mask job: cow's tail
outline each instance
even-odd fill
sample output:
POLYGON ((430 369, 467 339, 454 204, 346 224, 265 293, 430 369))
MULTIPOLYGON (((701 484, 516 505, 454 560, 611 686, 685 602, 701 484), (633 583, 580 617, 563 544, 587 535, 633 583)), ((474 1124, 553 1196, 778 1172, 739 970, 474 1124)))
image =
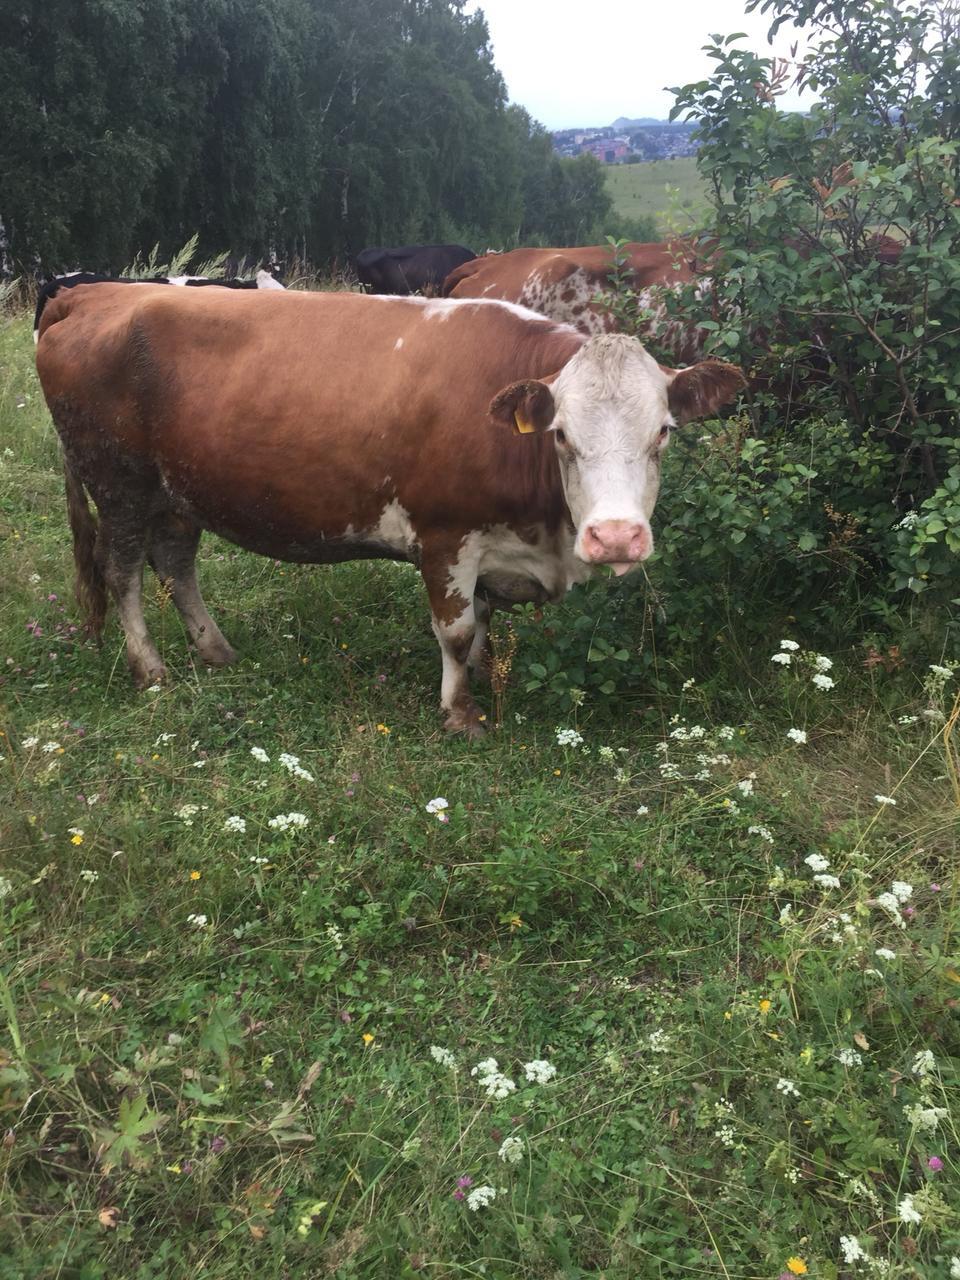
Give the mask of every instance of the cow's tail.
POLYGON ((76 598, 84 614, 87 629, 98 641, 103 629, 108 603, 106 581, 95 555, 98 527, 97 521, 90 507, 85 485, 65 455, 64 464, 68 516, 74 542, 75 582, 76 598))

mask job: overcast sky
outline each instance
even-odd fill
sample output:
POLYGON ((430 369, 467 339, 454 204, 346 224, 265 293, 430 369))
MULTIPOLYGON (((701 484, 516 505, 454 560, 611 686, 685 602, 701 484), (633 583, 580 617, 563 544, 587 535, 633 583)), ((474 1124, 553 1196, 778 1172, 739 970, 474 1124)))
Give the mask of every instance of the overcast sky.
MULTIPOLYGON (((506 80, 511 98, 550 129, 608 125, 619 116, 667 118, 674 99, 663 88, 704 78, 712 65, 701 49, 712 33, 748 32, 750 45, 757 53, 787 55, 796 32, 782 28, 772 49, 765 41, 771 18, 755 13, 746 16, 741 0, 477 0, 469 7, 482 9, 487 16, 496 64, 506 80)), ((809 93, 800 98, 783 98, 784 107, 805 109, 812 99, 809 93)))

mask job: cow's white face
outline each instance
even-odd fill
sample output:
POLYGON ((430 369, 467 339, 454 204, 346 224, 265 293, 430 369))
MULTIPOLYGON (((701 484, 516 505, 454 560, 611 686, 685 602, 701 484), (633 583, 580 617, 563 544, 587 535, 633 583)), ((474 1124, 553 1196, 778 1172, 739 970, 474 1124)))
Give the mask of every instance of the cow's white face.
POLYGON ((650 556, 654 546, 650 520, 659 492, 661 456, 675 422, 669 407, 667 378, 637 340, 617 335, 590 340, 565 367, 552 387, 556 413, 549 432, 555 443, 566 502, 576 529, 574 554, 587 563, 610 563, 618 574, 650 556))
POLYGON ((556 449, 565 499, 575 528, 574 555, 588 564, 610 564, 618 575, 649 557, 654 547, 650 520, 659 493, 661 458, 674 426, 714 411, 735 396, 745 381, 737 368, 718 362, 705 362, 677 372, 661 368, 634 337, 606 335, 589 339, 549 385, 539 381, 514 384, 494 399, 490 413, 502 422, 511 419, 519 433, 546 432, 556 449))

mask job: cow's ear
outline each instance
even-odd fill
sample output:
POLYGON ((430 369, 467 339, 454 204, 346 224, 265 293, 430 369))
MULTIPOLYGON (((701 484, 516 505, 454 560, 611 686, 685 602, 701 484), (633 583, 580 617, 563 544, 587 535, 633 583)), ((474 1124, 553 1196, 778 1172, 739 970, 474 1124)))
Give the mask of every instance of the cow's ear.
POLYGON ((555 413, 555 402, 550 388, 541 381, 530 380, 514 383, 499 392, 492 401, 489 408, 490 417, 498 424, 510 426, 518 435, 545 431, 552 423, 555 413))
POLYGON ((714 414, 722 405, 732 402, 747 384, 745 377, 737 366, 711 359, 678 371, 664 370, 669 380, 668 398, 670 409, 678 425, 714 414))

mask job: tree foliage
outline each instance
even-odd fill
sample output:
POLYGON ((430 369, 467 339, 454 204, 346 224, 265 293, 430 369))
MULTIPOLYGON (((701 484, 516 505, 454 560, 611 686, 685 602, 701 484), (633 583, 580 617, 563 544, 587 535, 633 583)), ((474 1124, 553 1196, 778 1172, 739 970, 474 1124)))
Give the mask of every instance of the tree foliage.
MULTIPOLYGON (((802 426, 816 416, 831 440, 829 481, 857 507, 844 460, 866 444, 891 517, 881 538, 877 516, 862 553, 892 569, 894 586, 922 591, 935 583, 954 594, 960 539, 958 416, 960 408, 960 109, 956 92, 960 69, 957 10, 952 4, 849 0, 749 0, 772 17, 774 31, 789 20, 809 34, 809 50, 798 63, 778 62, 741 48, 738 37, 711 37, 712 76, 679 89, 673 114, 696 120, 701 144, 698 163, 711 191, 713 211, 705 242, 714 264, 710 309, 691 295, 677 305, 697 308, 710 350, 747 363, 770 394, 758 396, 753 415, 754 433, 773 438, 785 419, 802 426), (781 111, 777 99, 790 82, 819 96, 807 114, 781 111)), ((831 541, 831 517, 825 498, 818 532, 807 529, 804 552, 817 554, 831 541)))
POLYGON ((199 229, 201 252, 223 250, 324 261, 373 244, 460 238, 478 247, 511 246, 520 238, 568 243, 601 236, 610 208, 601 166, 589 158, 567 161, 554 156, 548 134, 520 108, 508 106, 482 12, 467 13, 464 0, 15 0, 1 0, 0 34, 5 73, 0 80, 0 222, 12 260, 21 267, 117 268, 157 241, 165 253, 199 229))

